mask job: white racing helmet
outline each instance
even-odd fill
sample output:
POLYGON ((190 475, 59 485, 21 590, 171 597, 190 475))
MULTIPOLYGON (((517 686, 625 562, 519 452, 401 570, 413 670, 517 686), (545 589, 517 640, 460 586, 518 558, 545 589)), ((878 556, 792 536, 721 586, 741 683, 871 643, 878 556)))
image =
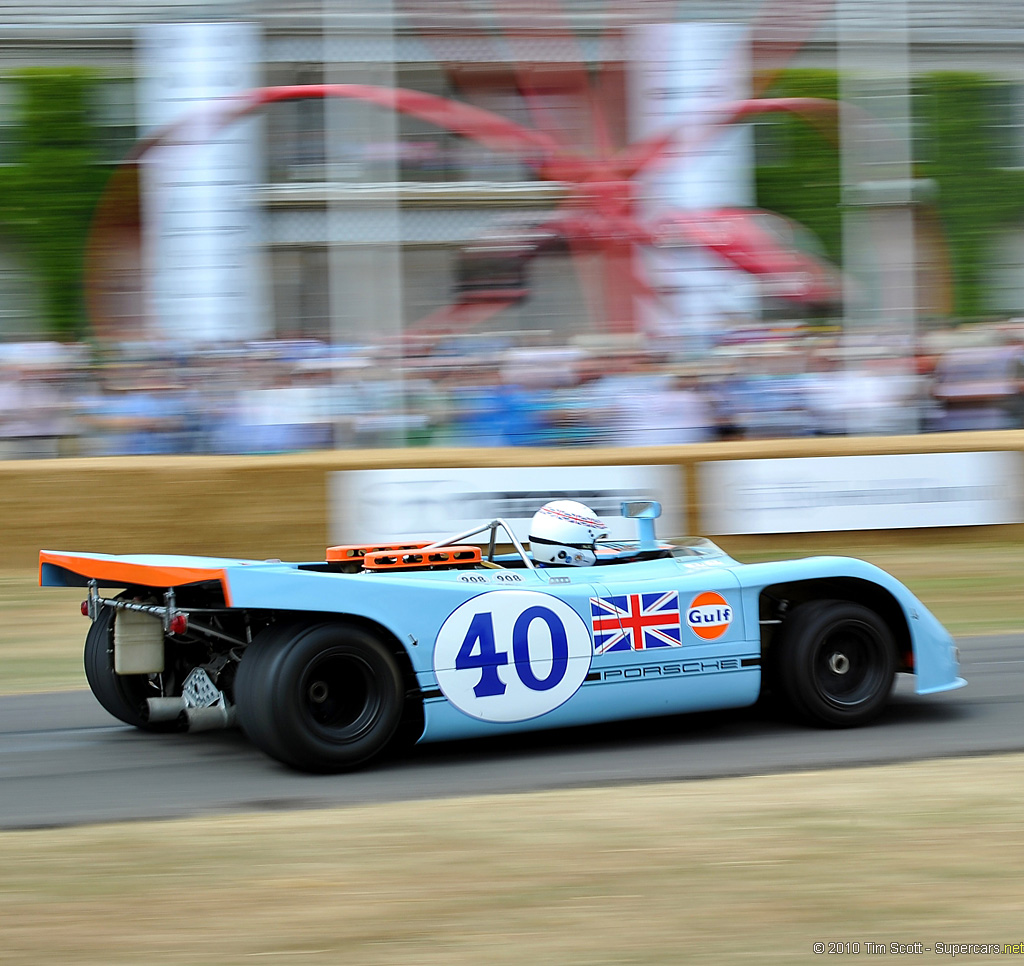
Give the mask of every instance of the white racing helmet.
POLYGON ((596 561, 595 540, 608 535, 607 525, 596 516, 590 508, 579 502, 567 500, 557 500, 545 504, 533 517, 529 532, 530 549, 534 560, 544 563, 569 566, 592 566, 596 561))

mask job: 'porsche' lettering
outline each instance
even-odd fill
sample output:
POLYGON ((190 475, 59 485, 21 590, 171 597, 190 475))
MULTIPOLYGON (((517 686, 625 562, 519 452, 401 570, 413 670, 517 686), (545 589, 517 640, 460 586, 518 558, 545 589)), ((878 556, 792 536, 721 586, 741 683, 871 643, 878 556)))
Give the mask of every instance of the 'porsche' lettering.
POLYGON ((739 670, 743 668, 742 657, 726 657, 720 658, 624 667, 607 669, 601 672, 600 682, 610 683, 643 679, 660 679, 677 676, 716 673, 739 670))

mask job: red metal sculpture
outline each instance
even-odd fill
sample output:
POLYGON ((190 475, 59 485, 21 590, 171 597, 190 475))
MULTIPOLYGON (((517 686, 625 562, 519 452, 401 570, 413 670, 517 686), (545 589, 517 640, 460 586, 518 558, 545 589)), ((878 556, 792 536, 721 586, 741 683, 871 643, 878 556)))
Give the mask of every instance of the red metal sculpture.
MULTIPOLYGON (((634 254, 643 247, 700 246, 768 282, 772 293, 798 302, 824 304, 840 300, 839 274, 823 260, 784 242, 776 228, 786 220, 755 208, 673 212, 652 220, 643 218, 638 205, 638 178, 662 163, 670 146, 693 151, 725 127, 768 112, 789 112, 815 122, 834 123, 838 113, 837 101, 809 98, 755 98, 721 106, 697 131, 670 130, 642 142, 614 149, 596 92, 588 97, 597 148, 590 154, 563 142, 528 77, 520 72, 519 87, 538 126, 533 129, 469 104, 413 90, 356 84, 328 84, 268 87, 208 107, 201 120, 206 131, 215 132, 275 103, 310 98, 349 98, 417 118, 472 140, 495 151, 518 156, 531 166, 538 179, 564 184, 565 196, 551 216, 532 224, 505 247, 505 279, 475 278, 471 249, 456 301, 418 323, 419 330, 446 331, 480 322, 521 299, 526 291, 521 276, 529 259, 561 245, 576 253, 597 253, 604 263, 606 325, 620 328, 636 324, 635 299, 655 296, 634 254)), ((751 28, 757 75, 756 92, 761 94, 831 4, 822 0, 789 0, 767 5, 767 15, 751 28)), ((139 142, 113 179, 95 217, 92 254, 118 220, 117 204, 132 203, 126 192, 135 163, 156 147, 176 143, 198 120, 191 116, 139 142)), ((94 263, 87 292, 95 322, 100 271, 94 263)), ((583 77, 589 92, 597 88, 583 77)))

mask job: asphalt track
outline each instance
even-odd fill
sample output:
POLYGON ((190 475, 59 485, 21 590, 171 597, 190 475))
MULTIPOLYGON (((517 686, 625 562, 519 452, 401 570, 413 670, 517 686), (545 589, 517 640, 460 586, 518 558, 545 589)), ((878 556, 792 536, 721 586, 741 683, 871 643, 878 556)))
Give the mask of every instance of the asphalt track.
POLYGON ((26 828, 246 811, 324 807, 559 788, 742 775, 1024 750, 1024 634, 960 639, 962 667, 970 686, 954 692, 924 697, 913 695, 911 679, 901 675, 889 709, 881 720, 865 729, 824 731, 799 727, 760 709, 684 716, 505 739, 425 746, 351 775, 313 776, 293 772, 257 752, 238 731, 179 735, 150 735, 122 725, 101 709, 88 691, 0 697, 0 828, 26 828))

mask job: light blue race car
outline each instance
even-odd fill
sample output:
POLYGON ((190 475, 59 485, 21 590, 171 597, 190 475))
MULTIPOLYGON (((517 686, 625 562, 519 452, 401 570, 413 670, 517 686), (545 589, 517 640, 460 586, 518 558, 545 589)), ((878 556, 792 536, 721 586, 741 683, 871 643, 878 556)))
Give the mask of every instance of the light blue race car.
POLYGON ((657 503, 628 503, 621 511, 638 522, 636 541, 596 543, 596 565, 583 568, 540 566, 502 519, 436 543, 331 547, 324 561, 301 563, 172 555, 112 555, 43 551, 40 555, 40 585, 88 587, 82 609, 92 622, 84 646, 88 684, 105 709, 126 723, 152 731, 201 730, 238 724, 258 748, 292 767, 323 773, 360 766, 396 742, 437 741, 751 705, 768 689, 808 723, 828 727, 860 726, 884 710, 897 671, 915 674, 917 694, 961 688, 957 650, 951 636, 906 587, 879 568, 857 559, 826 557, 743 565, 703 538, 664 544, 654 536, 657 503), (124 588, 117 596, 102 596, 104 588, 124 588))

